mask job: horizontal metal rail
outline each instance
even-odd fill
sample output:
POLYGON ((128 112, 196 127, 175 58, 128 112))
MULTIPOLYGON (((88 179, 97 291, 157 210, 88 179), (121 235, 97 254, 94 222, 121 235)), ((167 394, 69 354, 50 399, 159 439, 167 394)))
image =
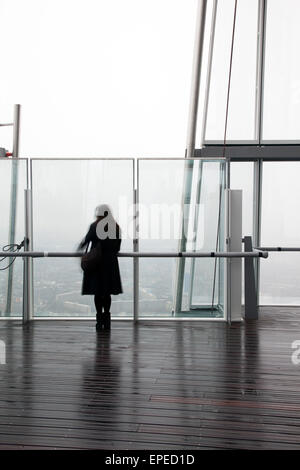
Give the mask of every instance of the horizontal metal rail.
MULTIPOLYGON (((148 257, 161 258, 170 257, 175 258, 179 257, 196 258, 208 258, 212 257, 221 258, 257 258, 259 257, 268 258, 268 251, 257 251, 255 252, 121 252, 117 253, 117 257, 128 257, 137 258, 148 257)), ((4 251, 0 252, 0 257, 30 257, 34 258, 51 257, 80 257, 84 255, 84 252, 37 252, 39 251, 13 252, 4 251)))
POLYGON ((259 248, 254 248, 254 249, 263 251, 280 252, 300 252, 300 247, 261 247, 259 248))

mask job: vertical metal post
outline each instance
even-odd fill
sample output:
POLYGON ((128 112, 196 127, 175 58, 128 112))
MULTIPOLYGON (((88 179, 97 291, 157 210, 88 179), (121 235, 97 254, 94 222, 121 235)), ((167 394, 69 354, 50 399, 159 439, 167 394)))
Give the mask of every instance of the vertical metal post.
MULTIPOLYGON (((218 0, 214 0, 212 9, 212 13, 211 26, 209 48, 208 55, 208 59, 205 94, 204 103, 201 136, 200 148, 202 148, 204 144, 207 124, 208 109, 212 67, 213 53, 214 47, 215 31, 217 12, 218 0)), ((196 199, 196 204, 194 216, 194 233, 196 234, 198 226, 199 212, 199 206, 201 198, 202 181, 203 171, 203 163, 204 162, 200 161, 198 172, 197 180, 196 199)), ((191 258, 191 264, 190 285, 189 300, 189 308, 191 308, 192 301, 193 287, 193 283, 195 268, 195 258, 191 258)), ((193 241, 193 250, 197 249, 196 248, 196 243, 197 239, 195 234, 195 238, 193 241)))
MULTIPOLYGON (((230 251, 230 198, 230 160, 228 159, 226 160, 225 175, 225 227, 225 249, 227 252, 230 251)), ((231 325, 231 292, 230 288, 231 284, 231 268, 230 264, 231 260, 230 258, 226 258, 225 263, 225 309, 226 319, 228 324, 231 325)))
POLYGON ((21 106, 20 104, 16 104, 14 108, 14 113, 13 134, 13 157, 18 158, 19 156, 19 151, 20 131, 20 120, 21 106))
MULTIPOLYGON (((24 257, 23 284, 23 324, 27 323, 33 319, 33 259, 30 257, 24 257)), ((24 251, 33 251, 32 230, 32 194, 30 189, 25 189, 25 238, 24 251)))
POLYGON ((188 122, 186 156, 188 158, 193 158, 194 154, 196 134, 198 110, 199 98, 200 83, 202 68, 203 49, 207 4, 207 0, 199 0, 198 5, 198 10, 196 27, 196 31, 194 51, 194 59, 192 76, 190 104, 188 122))
POLYGON ((259 0, 258 9, 258 16, 257 39, 257 53, 256 76, 256 83, 255 106, 255 139, 258 144, 261 145, 262 141, 263 121, 264 95, 264 84, 265 62, 265 52, 266 30, 267 6, 267 0, 259 0))
MULTIPOLYGON (((258 22, 257 45, 256 88, 255 117, 255 139, 260 146, 262 144, 263 136, 263 120, 264 98, 264 84, 265 62, 266 31, 267 11, 267 0, 259 0, 258 9, 258 22)), ((253 242, 255 246, 260 246, 261 226, 261 210, 262 188, 262 174, 263 162, 260 160, 254 162, 254 183, 253 206, 253 242)), ((255 259, 255 274, 257 290, 257 303, 259 304, 260 269, 260 258, 255 259)))
MULTIPOLYGON (((133 293, 134 297, 133 312, 134 322, 137 323, 139 315, 139 258, 134 256, 133 261, 133 276, 134 280, 133 285, 133 293)), ((139 249, 139 234, 138 236, 139 228, 138 224, 139 222, 138 197, 138 188, 134 190, 134 242, 133 251, 138 253, 139 249)))
MULTIPOLYGON (((194 157, 197 123, 200 83, 201 76, 204 38, 206 13, 207 7, 207 0, 199 0, 196 27, 193 68, 192 76, 190 104, 188 121, 186 153, 185 157, 188 159, 194 157)), ((193 161, 185 163, 183 180, 182 209, 182 224, 178 250, 181 252, 186 250, 186 237, 185 230, 187 230, 189 217, 189 208, 191 196, 193 161)), ((181 311, 185 259, 180 257, 177 261, 176 272, 174 302, 173 309, 174 313, 181 311)))
POLYGON ((204 102, 203 116, 202 127, 200 147, 201 148, 204 146, 207 124, 208 108, 210 91, 211 77, 212 64, 213 56, 214 44, 215 34, 216 20, 217 14, 218 0, 214 0, 212 11, 211 30, 210 35, 210 39, 208 57, 207 73, 206 82, 206 86, 204 102))
MULTIPOLYGON (((263 167, 263 163, 262 158, 254 163, 254 169, 253 182, 254 180, 253 189, 253 242, 254 246, 261 246, 261 219, 262 197, 262 189, 263 167)), ((255 269, 255 277, 257 289, 257 302, 259 306, 260 267, 260 258, 256 258, 254 263, 255 269)))
MULTIPOLYGON (((228 247, 227 251, 236 252, 240 252, 242 248, 242 190, 227 190, 227 214, 228 220, 228 247)), ((229 299, 231 303, 227 303, 227 314, 229 323, 236 321, 241 321, 241 306, 242 296, 241 292, 242 280, 242 267, 241 258, 231 258, 228 264, 227 293, 227 300, 229 299)))
MULTIPOLYGON (((12 160, 11 179, 10 209, 9 222, 9 227, 8 244, 14 244, 15 242, 16 223, 17 211, 17 202, 18 180, 18 160, 12 160)), ((18 103, 14 108, 13 138, 13 157, 18 159, 19 155, 19 147, 20 125, 20 106, 18 103)), ((13 280, 14 262, 8 267, 7 293, 6 306, 5 311, 7 315, 10 315, 12 307, 12 294, 13 280)))
MULTIPOLYGON (((254 268, 254 258, 244 258, 244 275, 245 297, 245 311, 244 318, 251 320, 258 320, 257 295, 257 291, 255 279, 254 268)), ((244 251, 249 252, 253 251, 252 237, 248 236, 244 236, 244 251)))

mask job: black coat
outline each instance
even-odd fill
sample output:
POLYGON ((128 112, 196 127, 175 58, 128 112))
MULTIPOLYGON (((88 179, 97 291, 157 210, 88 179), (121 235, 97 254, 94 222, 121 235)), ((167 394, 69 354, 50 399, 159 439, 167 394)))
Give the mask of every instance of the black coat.
POLYGON ((84 272, 83 277, 82 290, 81 295, 106 295, 111 294, 116 295, 123 292, 117 255, 120 249, 121 243, 121 237, 119 227, 117 224, 117 238, 113 239, 108 238, 104 239, 98 239, 96 232, 96 227, 98 222, 97 220, 92 223, 86 236, 80 244, 78 248, 85 248, 91 241, 93 249, 98 242, 101 242, 102 257, 100 269, 95 272, 88 273, 84 272))

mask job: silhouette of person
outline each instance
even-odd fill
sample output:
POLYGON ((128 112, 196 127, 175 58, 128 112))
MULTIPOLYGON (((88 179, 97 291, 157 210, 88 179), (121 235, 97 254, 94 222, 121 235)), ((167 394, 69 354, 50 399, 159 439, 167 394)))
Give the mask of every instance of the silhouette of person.
POLYGON ((78 247, 80 249, 87 247, 91 243, 91 250, 100 242, 101 246, 101 262, 99 268, 94 271, 85 271, 83 275, 82 290, 81 295, 94 295, 94 301, 96 309, 96 330, 103 328, 110 329, 111 313, 110 314, 111 300, 111 295, 117 295, 123 292, 117 255, 120 250, 121 242, 121 229, 113 217, 110 207, 106 204, 101 204, 95 208, 95 215, 96 219, 90 226, 87 234, 78 247))

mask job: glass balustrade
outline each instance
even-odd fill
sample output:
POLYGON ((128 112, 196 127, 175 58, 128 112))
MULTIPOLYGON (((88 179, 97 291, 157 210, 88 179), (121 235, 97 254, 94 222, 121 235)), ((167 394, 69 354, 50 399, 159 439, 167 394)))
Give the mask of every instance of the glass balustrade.
MULTIPOLYGON (((224 269, 224 258, 187 258, 165 257, 164 253, 198 251, 203 252, 224 251, 224 239, 225 219, 224 212, 225 160, 179 159, 138 159, 136 165, 133 159, 31 159, 30 164, 30 176, 32 191, 33 233, 33 251, 74 252, 87 232, 90 224, 95 220, 94 213, 95 207, 103 202, 109 204, 122 230, 121 252, 133 252, 133 240, 136 227, 139 252, 161 252, 161 257, 139 258, 138 293, 139 318, 224 318, 224 294, 225 290, 224 269), (138 216, 135 222, 134 190, 137 186, 138 216)), ((81 296, 82 275, 79 258, 45 258, 33 259, 34 313, 35 318, 95 318, 94 296, 81 296)), ((11 226, 11 202, 16 209, 16 240, 21 241, 24 237, 24 190, 27 184, 26 175, 26 161, 0 161, 5 176, 2 188, 2 209, 1 238, 7 243, 11 226)), ((112 316, 116 318, 133 318, 134 280, 133 259, 129 257, 118 257, 124 294, 113 297, 112 316)), ((20 257, 14 265, 12 309, 7 314, 22 315, 23 264, 20 257)), ((1 316, 5 314, 9 284, 8 271, 1 271, 1 316)))

